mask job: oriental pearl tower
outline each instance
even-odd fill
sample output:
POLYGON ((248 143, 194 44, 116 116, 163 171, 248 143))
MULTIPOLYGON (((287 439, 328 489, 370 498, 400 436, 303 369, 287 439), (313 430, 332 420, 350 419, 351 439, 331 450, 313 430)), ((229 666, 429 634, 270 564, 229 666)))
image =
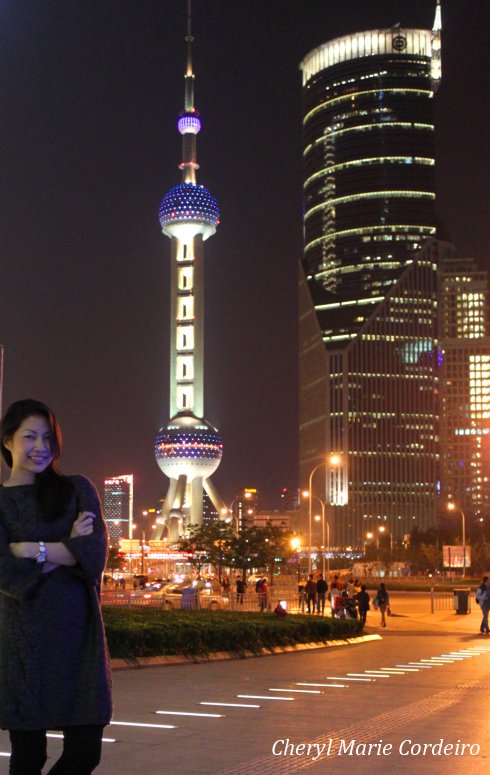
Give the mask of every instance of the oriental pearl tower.
MULTIPOLYGON (((220 464, 223 444, 217 429, 204 419, 204 366, 203 337, 204 311, 203 242, 216 233, 219 217, 217 201, 203 185, 197 183, 196 139, 201 127, 199 114, 194 105, 194 75, 192 63, 191 0, 188 0, 186 45, 187 49, 187 63, 185 77, 185 105, 177 124, 182 140, 182 182, 169 190, 162 200, 158 214, 163 234, 171 239, 170 361, 170 420, 167 426, 160 429, 155 442, 155 456, 160 469, 170 480, 162 511, 163 523, 167 522, 169 541, 176 541, 188 525, 201 525, 203 516, 203 487, 219 513, 225 507, 210 478, 220 464)), ((161 537, 163 530, 161 525, 155 538, 161 537)))

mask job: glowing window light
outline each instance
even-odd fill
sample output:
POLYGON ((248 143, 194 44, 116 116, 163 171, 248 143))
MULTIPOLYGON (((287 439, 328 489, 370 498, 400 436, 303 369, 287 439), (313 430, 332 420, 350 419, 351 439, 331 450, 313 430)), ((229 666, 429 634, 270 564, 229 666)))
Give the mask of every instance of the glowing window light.
POLYGON ((405 122, 385 122, 379 123, 374 123, 366 124, 340 129, 329 129, 328 127, 322 135, 307 146, 304 151, 304 157, 315 147, 313 146, 325 143, 325 136, 333 137, 342 135, 346 133, 359 132, 382 129, 386 127, 399 127, 411 130, 416 129, 434 131, 434 125, 425 123, 413 122, 415 123, 405 122))
MULTIPOLYGON (((336 237, 334 238, 342 237, 357 236, 368 233, 371 234, 378 232, 389 235, 395 235, 396 233, 407 234, 407 232, 418 230, 421 235, 433 236, 436 231, 436 227, 409 225, 389 225, 385 226, 373 225, 371 226, 337 231, 328 235, 328 238, 336 237)), ((306 244, 305 248, 305 252, 322 243, 327 239, 327 235, 323 235, 306 244)))
POLYGON ((363 96, 372 94, 379 95, 381 91, 384 94, 414 94, 431 98, 433 97, 433 90, 424 90, 412 88, 384 88, 382 89, 373 89, 356 92, 352 92, 327 100, 314 108, 305 115, 303 122, 305 124, 315 115, 326 108, 346 101, 349 102, 363 96))
POLYGON ((426 191, 402 190, 388 190, 384 191, 366 192, 326 200, 316 205, 305 213, 305 220, 318 211, 341 204, 354 202, 365 199, 404 198, 429 199, 435 199, 435 193, 426 191))
POLYGON ((329 174, 354 167, 369 165, 389 163, 398 164, 405 164, 410 165, 414 164, 434 166, 435 162, 435 158, 423 157, 401 156, 380 156, 378 157, 368 157, 331 165, 315 173, 305 180, 304 187, 305 189, 315 180, 329 174))

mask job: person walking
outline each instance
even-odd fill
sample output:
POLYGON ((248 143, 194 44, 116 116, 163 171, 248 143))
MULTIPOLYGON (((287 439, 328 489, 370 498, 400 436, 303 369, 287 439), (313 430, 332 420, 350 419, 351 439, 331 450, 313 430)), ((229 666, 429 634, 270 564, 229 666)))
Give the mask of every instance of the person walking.
POLYGON ((314 580, 313 574, 311 573, 308 579, 305 590, 306 594, 307 608, 307 613, 315 613, 316 602, 317 588, 317 584, 314 580))
POLYGON ((236 589, 236 599, 238 604, 243 605, 245 590, 246 586, 244 581, 241 576, 238 576, 235 581, 236 589))
POLYGON ((476 592, 476 601, 480 606, 483 616, 480 628, 480 633, 489 634, 489 622, 490 600, 490 586, 488 576, 484 576, 481 583, 476 592))
POLYGON ((90 775, 100 762, 103 729, 111 720, 112 710, 110 665, 100 607, 100 583, 107 557, 108 539, 97 493, 91 482, 83 476, 62 476, 54 466, 61 453, 61 432, 56 417, 46 405, 30 398, 12 403, 0 423, 1 454, 11 472, 0 488, 0 727, 9 731, 11 747, 9 775, 40 775, 47 758, 46 730, 55 729, 63 732, 63 750, 61 756, 48 772, 52 775, 90 775))
POLYGON ((328 589, 328 585, 327 581, 323 578, 323 574, 320 574, 317 583, 317 613, 324 615, 325 603, 326 596, 328 589))
POLYGON ((389 607, 389 594, 384 583, 381 583, 378 588, 376 596, 377 606, 379 608, 381 615, 381 626, 386 628, 386 612, 389 607))
POLYGON ((358 605, 360 620, 364 628, 366 623, 367 613, 370 609, 370 597, 365 584, 361 585, 361 590, 354 595, 354 599, 357 601, 358 605))

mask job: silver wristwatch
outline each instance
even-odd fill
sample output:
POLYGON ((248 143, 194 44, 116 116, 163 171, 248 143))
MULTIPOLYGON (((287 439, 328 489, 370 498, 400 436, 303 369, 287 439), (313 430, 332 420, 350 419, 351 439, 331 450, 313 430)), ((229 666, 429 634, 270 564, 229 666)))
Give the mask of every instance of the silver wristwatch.
POLYGON ((43 541, 39 541, 38 543, 39 549, 35 559, 36 559, 36 563, 44 563, 47 559, 47 552, 45 543, 43 541))

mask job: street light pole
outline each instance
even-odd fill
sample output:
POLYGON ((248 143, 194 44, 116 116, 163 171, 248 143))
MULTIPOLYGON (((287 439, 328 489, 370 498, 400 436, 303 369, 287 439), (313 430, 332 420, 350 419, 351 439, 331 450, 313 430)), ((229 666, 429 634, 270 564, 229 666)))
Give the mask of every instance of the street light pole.
MULTIPOLYGON (((462 534, 463 556, 463 579, 466 574, 466 540, 465 519, 465 515, 463 509, 459 508, 458 510, 460 511, 462 522, 462 534)), ((455 511, 456 507, 453 501, 449 501, 447 505, 447 509, 451 511, 455 511)))
MULTIPOLYGON (((332 468, 339 465, 341 459, 339 455, 335 453, 331 453, 328 459, 323 461, 313 468, 309 477, 309 487, 308 491, 309 495, 309 545, 308 568, 308 575, 310 575, 312 566, 311 552, 312 546, 312 498, 318 496, 313 496, 312 487, 313 477, 316 471, 323 466, 330 465, 332 468)), ((330 536, 328 542, 330 545, 330 536)))

